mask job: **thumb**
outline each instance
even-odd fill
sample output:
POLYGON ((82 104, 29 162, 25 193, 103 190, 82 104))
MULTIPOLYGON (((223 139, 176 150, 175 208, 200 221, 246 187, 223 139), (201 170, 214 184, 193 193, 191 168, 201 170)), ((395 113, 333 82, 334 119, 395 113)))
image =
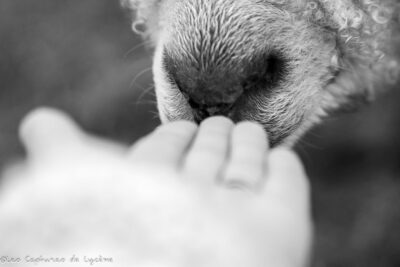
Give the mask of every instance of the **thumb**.
POLYGON ((29 156, 34 158, 49 157, 57 155, 58 156, 62 156, 70 151, 82 142, 84 137, 84 133, 80 129, 78 125, 67 115, 61 111, 52 108, 42 107, 30 112, 23 120, 20 126, 19 131, 20 138, 27 150, 29 156))

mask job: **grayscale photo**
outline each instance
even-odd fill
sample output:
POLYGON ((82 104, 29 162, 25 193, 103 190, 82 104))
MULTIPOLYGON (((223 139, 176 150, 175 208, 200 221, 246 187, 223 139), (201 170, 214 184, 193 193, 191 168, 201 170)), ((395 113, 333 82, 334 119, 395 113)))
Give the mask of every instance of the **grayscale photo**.
POLYGON ((0 0, 0 266, 15 267, 41 266, 192 267, 400 267, 400 1, 394 0, 0 0))

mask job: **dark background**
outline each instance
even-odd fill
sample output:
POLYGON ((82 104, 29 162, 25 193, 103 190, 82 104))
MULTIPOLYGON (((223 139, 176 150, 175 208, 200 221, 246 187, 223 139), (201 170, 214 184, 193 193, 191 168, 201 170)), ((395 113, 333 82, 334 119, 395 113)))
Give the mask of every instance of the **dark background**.
MULTIPOLYGON (((22 155, 23 151, 17 137, 17 127, 22 117, 31 109, 41 105, 54 106, 67 111, 87 130, 95 134, 130 143, 151 130, 158 124, 151 75, 151 51, 146 50, 140 38, 131 33, 129 14, 121 9, 117 0, 0 0, 0 168, 22 155)), ((364 108, 358 113, 344 115, 330 120, 313 130, 297 147, 305 164, 313 186, 313 203, 316 226, 316 237, 314 265, 320 267, 385 267, 400 266, 400 89, 398 85, 370 106, 364 108)))

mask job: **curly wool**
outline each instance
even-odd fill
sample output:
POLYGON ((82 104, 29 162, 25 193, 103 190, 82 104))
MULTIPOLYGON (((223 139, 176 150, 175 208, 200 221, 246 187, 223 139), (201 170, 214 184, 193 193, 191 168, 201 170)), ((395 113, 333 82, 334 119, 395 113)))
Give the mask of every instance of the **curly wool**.
MULTIPOLYGON (((292 1, 282 0, 271 0, 270 2, 276 5, 291 9, 295 13, 299 16, 307 19, 311 22, 323 27, 337 32, 337 39, 342 51, 345 53, 344 57, 356 58, 361 63, 367 65, 371 65, 382 61, 387 51, 393 49, 388 45, 394 43, 390 41, 393 24, 398 23, 399 18, 394 16, 399 13, 400 5, 397 0, 320 0, 316 1, 304 0, 296 0, 292 1)), ((390 61, 384 66, 387 68, 385 72, 397 76, 399 65, 394 61, 390 61)), ((392 80, 397 77, 386 77, 387 80, 392 80)), ((345 63, 339 62, 345 65, 345 63)))

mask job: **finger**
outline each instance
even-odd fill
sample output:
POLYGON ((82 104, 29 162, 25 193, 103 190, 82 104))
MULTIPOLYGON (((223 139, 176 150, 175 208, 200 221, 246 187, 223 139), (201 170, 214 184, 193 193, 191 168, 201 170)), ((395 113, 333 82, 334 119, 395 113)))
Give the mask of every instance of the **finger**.
POLYGON ((230 132, 233 126, 233 122, 224 117, 212 117, 207 119, 201 123, 198 133, 191 148, 183 162, 183 172, 186 177, 192 178, 196 177, 205 179, 209 181, 215 182, 224 164, 227 154, 230 132))
POLYGON ((289 206, 294 208, 296 210, 300 210, 302 211, 309 208, 309 183, 302 164, 299 158, 293 151, 283 148, 278 148, 271 151, 268 160, 268 165, 267 178, 265 186, 265 196, 270 199, 273 198, 282 201, 289 206))
POLYGON ((265 165, 265 159, 268 147, 267 135, 262 127, 256 123, 248 122, 242 122, 237 124, 232 131, 231 140, 231 146, 229 158, 223 176, 223 183, 228 186, 236 188, 246 187, 255 188, 262 182, 264 175, 263 176, 265 165))
POLYGON ((137 163, 158 164, 166 165, 175 168, 177 168, 184 154, 188 148, 196 132, 197 127, 194 123, 186 121, 175 121, 161 126, 152 133, 136 143, 131 149, 128 156, 132 162, 137 163))
POLYGON ((72 149, 72 147, 77 146, 77 143, 81 143, 84 135, 77 124, 66 114, 58 110, 50 108, 39 108, 29 113, 23 120, 19 129, 19 135, 29 154, 34 157, 39 157, 47 155, 62 154, 62 150, 67 151, 72 149))

